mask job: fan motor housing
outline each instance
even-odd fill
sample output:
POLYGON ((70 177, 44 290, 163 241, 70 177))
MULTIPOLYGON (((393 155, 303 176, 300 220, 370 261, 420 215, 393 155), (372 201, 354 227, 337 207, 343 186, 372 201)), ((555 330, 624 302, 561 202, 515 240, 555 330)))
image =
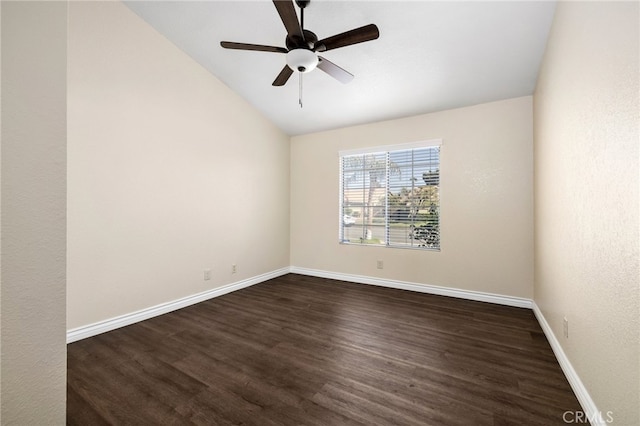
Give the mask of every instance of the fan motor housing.
POLYGON ((314 49, 315 44, 318 40, 317 36, 312 32, 308 30, 303 30, 304 40, 299 37, 293 36, 287 36, 285 40, 285 44, 288 50, 294 50, 292 49, 303 48, 314 49))

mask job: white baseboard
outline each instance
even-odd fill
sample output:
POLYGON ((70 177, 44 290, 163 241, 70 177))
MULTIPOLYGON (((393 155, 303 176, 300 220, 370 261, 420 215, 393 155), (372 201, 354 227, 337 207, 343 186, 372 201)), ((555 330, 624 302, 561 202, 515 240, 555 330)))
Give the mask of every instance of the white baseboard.
POLYGON ((533 302, 533 311, 545 335, 551 346, 555 356, 558 361, 563 372, 575 394, 583 410, 586 417, 593 426, 603 426, 607 424, 602 416, 602 412, 599 411, 590 395, 562 348, 546 319, 535 302, 533 302))
POLYGON ((533 303, 529 299, 436 286, 392 280, 295 267, 287 267, 224 286, 147 308, 134 312, 87 325, 72 329, 67 331, 67 344, 142 321, 213 298, 275 278, 291 272, 299 274, 379 286, 454 297, 518 307, 531 308, 533 303))
POLYGON ((406 290, 424 293, 447 296, 477 301, 487 302, 516 307, 528 308, 532 309, 532 300, 524 298, 509 296, 444 287, 378 278, 366 276, 355 275, 303 268, 292 266, 289 272, 299 274, 359 283, 406 290))
POLYGON ((548 323, 537 305, 530 299, 430 285, 371 277, 318 270, 291 266, 253 277, 224 286, 124 315, 73 329, 67 331, 67 344, 148 319, 244 288, 284 275, 291 273, 392 288, 498 304, 502 305, 532 309, 559 363, 586 415, 593 426, 605 426, 606 424, 591 397, 564 352, 548 323))
POLYGON ((226 285, 224 286, 154 306, 141 310, 95 323, 73 329, 67 331, 67 343, 70 343, 142 321, 213 298, 257 284, 289 273, 289 267, 276 270, 226 285))

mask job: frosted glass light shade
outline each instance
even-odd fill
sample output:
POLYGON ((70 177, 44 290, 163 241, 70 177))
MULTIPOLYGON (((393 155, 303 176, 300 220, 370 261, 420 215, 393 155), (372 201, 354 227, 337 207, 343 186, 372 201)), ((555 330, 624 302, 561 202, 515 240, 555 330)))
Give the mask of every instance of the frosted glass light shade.
POLYGON ((315 53, 310 50, 306 49, 293 49, 286 54, 286 61, 288 66, 295 71, 298 71, 304 73, 309 72, 316 68, 318 61, 318 57, 315 53))

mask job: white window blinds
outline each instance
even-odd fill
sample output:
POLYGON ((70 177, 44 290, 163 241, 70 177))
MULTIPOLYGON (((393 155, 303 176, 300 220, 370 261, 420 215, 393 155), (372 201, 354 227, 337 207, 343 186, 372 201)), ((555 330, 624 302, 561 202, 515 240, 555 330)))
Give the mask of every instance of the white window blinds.
POLYGON ((349 151, 340 153, 340 176, 341 180, 340 211, 340 242, 347 244, 360 244, 440 250, 440 201, 439 196, 440 174, 440 141, 429 142, 392 147, 384 151, 369 149, 359 152, 349 151))

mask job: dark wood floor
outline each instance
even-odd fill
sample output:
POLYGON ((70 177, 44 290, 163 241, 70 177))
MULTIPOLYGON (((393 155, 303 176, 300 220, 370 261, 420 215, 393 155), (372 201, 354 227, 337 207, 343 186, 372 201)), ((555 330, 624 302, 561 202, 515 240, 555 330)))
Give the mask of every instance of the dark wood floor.
POLYGON ((127 424, 282 425, 563 425, 563 411, 581 410, 534 316, 530 310, 290 274, 209 301, 68 345, 67 423, 74 425, 127 424))

